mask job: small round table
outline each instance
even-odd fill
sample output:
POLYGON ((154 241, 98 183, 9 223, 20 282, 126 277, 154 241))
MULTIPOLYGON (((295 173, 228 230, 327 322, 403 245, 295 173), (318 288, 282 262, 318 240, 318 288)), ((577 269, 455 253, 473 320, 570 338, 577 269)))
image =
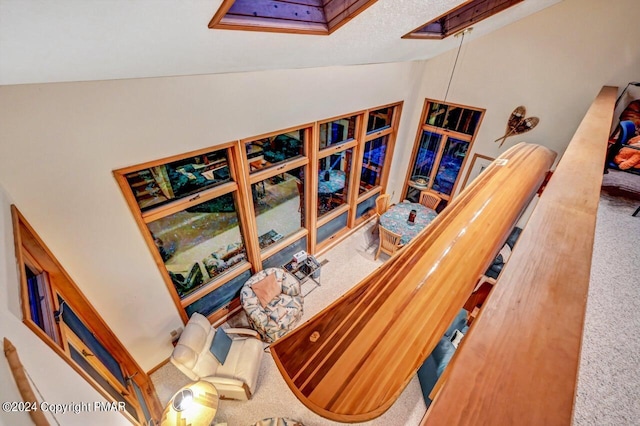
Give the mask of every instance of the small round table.
POLYGON ((345 186, 346 179, 346 175, 344 171, 338 170, 329 170, 329 180, 325 180, 325 175, 326 171, 322 170, 319 174, 318 187, 318 194, 332 194, 342 190, 345 186))
POLYGON ((409 203, 403 202, 390 207, 386 212, 381 215, 380 220, 380 225, 386 229, 402 236, 401 243, 406 244, 428 225, 438 215, 435 211, 417 203, 409 203), (413 224, 409 224, 408 220, 411 210, 416 210, 416 216, 413 224))

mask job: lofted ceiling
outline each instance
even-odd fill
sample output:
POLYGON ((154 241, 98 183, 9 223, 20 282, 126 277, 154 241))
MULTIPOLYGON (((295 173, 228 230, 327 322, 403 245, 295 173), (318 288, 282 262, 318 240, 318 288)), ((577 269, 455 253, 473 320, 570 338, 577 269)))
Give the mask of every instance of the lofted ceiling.
MULTIPOLYGON (((0 85, 117 79, 224 73, 274 69, 317 67, 405 61, 427 59, 456 47, 460 41, 452 36, 443 40, 420 40, 400 39, 403 35, 461 4, 465 0, 379 0, 330 36, 322 36, 208 29, 208 23, 223 0, 0 0, 0 85)), ((526 0, 477 24, 466 40, 472 40, 532 14, 562 0, 526 0)))

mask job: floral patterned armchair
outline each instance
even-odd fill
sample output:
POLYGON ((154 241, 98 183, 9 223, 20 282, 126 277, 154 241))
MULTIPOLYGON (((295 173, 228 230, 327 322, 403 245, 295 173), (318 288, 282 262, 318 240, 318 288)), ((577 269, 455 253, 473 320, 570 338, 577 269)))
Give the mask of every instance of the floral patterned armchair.
POLYGON ((290 274, 280 268, 268 268, 253 275, 244 285, 240 294, 240 300, 251 325, 260 335, 265 342, 271 343, 284 335, 294 327, 302 317, 304 302, 299 282, 290 274), (281 288, 281 293, 272 299, 264 307, 252 287, 270 274, 275 274, 275 277, 281 288))

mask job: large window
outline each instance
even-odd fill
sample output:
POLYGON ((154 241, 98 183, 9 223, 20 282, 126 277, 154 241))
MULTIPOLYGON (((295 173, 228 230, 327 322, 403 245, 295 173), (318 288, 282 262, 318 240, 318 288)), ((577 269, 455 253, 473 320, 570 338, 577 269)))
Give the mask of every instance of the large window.
POLYGON ((317 123, 290 128, 205 149, 114 171, 115 176, 143 232, 144 237, 161 269, 165 283, 184 321, 194 312, 204 313, 212 321, 220 320, 239 308, 239 291, 247 278, 268 265, 280 266, 288 261, 293 252, 303 250, 316 254, 372 216, 371 208, 362 209, 384 191, 402 104, 398 103, 324 120, 317 123))
POLYGON ((125 409, 122 413, 134 424, 145 425, 159 420, 162 410, 148 375, 141 369, 103 321, 62 267, 16 208, 12 205, 12 212, 22 295, 23 322, 109 401, 123 403, 125 409))
POLYGON ((422 124, 414 150, 405 188, 405 198, 417 202, 422 191, 429 190, 439 193, 444 200, 438 208, 444 207, 453 195, 460 177, 460 173, 482 119, 484 110, 426 100, 423 112, 422 124))

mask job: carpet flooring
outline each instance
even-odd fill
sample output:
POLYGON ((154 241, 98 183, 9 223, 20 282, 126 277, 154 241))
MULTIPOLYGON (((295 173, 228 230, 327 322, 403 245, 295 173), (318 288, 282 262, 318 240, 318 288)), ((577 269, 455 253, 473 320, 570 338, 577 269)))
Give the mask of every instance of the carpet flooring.
MULTIPOLYGON (((640 336, 634 332, 640 328, 640 311, 635 302, 640 302, 640 217, 630 216, 640 204, 640 176, 612 171, 604 177, 598 214, 592 264, 591 280, 588 299, 573 424, 578 426, 603 425, 628 426, 640 424, 640 336)), ((373 259, 377 245, 377 235, 373 235, 369 226, 361 229, 318 259, 324 263, 321 274, 321 287, 309 282, 302 287, 305 294, 305 313, 303 322, 318 312, 383 263, 388 258, 383 254, 377 262, 373 259)), ((263 418, 281 416, 298 420, 307 426, 339 425, 316 415, 306 408, 296 399, 288 388, 269 354, 265 353, 260 371, 257 391, 250 401, 220 401, 216 422, 227 422, 228 426, 248 426, 263 418)), ((417 426, 426 411, 418 381, 414 378, 397 401, 383 416, 361 425, 400 426, 417 426)), ((162 403, 166 404, 176 390, 190 381, 168 362, 151 376, 162 403)), ((239 315, 230 326, 246 326, 246 319, 239 315)))

